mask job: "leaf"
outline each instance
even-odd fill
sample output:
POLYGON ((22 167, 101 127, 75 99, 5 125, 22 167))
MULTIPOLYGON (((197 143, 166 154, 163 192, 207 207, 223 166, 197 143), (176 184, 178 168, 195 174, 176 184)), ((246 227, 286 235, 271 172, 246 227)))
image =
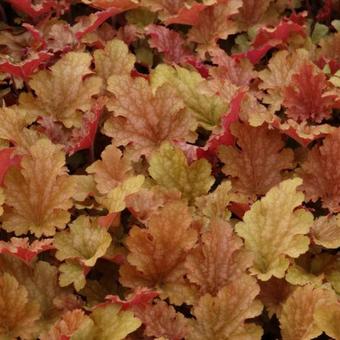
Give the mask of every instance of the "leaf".
POLYGON ((161 87, 153 94, 150 86, 146 80, 140 77, 135 79, 125 76, 111 76, 108 81, 108 90, 115 95, 115 99, 108 105, 109 110, 113 111, 115 117, 106 121, 103 132, 107 135, 113 138, 113 143, 118 146, 123 145, 129 145, 136 156, 144 155, 148 157, 152 151, 156 149, 162 142, 167 140, 171 141, 175 140, 184 141, 190 140, 191 132, 191 118, 182 101, 175 90, 166 85, 161 87))
POLYGON ((107 305, 109 306, 96 308, 91 314, 91 318, 94 322, 95 332, 95 337, 89 339, 110 340, 123 340, 130 333, 131 333, 140 327, 141 323, 139 319, 135 318, 132 312, 128 311, 121 311, 119 305, 107 305))
POLYGON ((285 112, 288 117, 299 122, 306 121, 319 123, 323 120, 331 117, 333 107, 334 108, 340 108, 339 97, 334 94, 327 93, 329 86, 327 82, 326 77, 322 71, 318 71, 311 63, 307 63, 302 65, 298 72, 292 76, 292 79, 289 85, 284 89, 284 99, 283 104, 286 108, 285 112))
POLYGON ((268 8, 270 3, 270 0, 263 0, 259 1, 253 0, 243 0, 243 2, 242 6, 239 10, 239 12, 237 16, 237 20, 245 29, 249 29, 250 28, 256 24, 262 19, 268 8))
POLYGON ((129 235, 126 240, 126 244, 129 251, 127 258, 128 263, 124 263, 120 269, 120 280, 124 286, 131 287, 138 287, 138 281, 134 279, 135 275, 143 281, 145 286, 151 287, 168 282, 175 282, 184 274, 183 263, 187 254, 194 245, 197 238, 197 232, 190 226, 192 219, 187 206, 183 202, 179 201, 166 204, 164 207, 150 217, 146 224, 147 229, 142 229, 136 226, 131 229, 129 235))
POLYGON ((80 309, 75 309, 71 311, 68 311, 58 320, 55 323, 47 333, 40 337, 41 340, 59 340, 71 337, 79 328, 84 322, 88 321, 89 317, 80 309))
POLYGON ((339 165, 340 160, 338 156, 340 148, 340 129, 336 129, 334 132, 325 138, 322 146, 316 146, 309 152, 306 160, 301 164, 301 168, 298 173, 303 180, 303 189, 306 195, 306 201, 311 200, 314 202, 321 198, 323 207, 328 208, 332 213, 340 212, 340 169, 339 165))
POLYGON ((56 258, 61 261, 67 259, 75 258, 80 260, 80 262, 86 266, 94 266, 98 258, 103 257, 111 242, 111 237, 107 230, 97 225, 95 220, 91 219, 87 216, 80 216, 70 224, 70 231, 64 231, 56 234, 54 240, 54 244, 57 250, 56 254, 56 258))
POLYGON ((48 239, 36 240, 30 243, 28 237, 20 238, 12 237, 9 242, 0 241, 0 253, 6 253, 15 256, 20 259, 27 262, 31 262, 40 253, 48 250, 53 249, 52 239, 48 239))
POLYGON ((198 124, 204 128, 210 130, 216 125, 218 125, 221 115, 227 110, 227 105, 217 96, 208 96, 201 93, 200 88, 204 82, 204 80, 198 72, 188 70, 184 68, 177 66, 174 68, 168 65, 160 64, 153 72, 151 78, 151 84, 154 91, 164 84, 166 83, 177 91, 178 96, 181 97, 185 105, 193 114, 196 119, 198 124))
POLYGON ((93 96, 99 93, 102 83, 101 79, 95 76, 84 78, 85 76, 91 74, 90 66, 91 62, 91 58, 90 54, 81 52, 69 52, 48 70, 42 70, 32 76, 29 82, 30 87, 35 91, 36 98, 30 93, 21 93, 19 100, 21 108, 29 113, 37 116, 42 115, 50 116, 54 119, 60 121, 68 128, 81 126, 81 121, 83 112, 89 111, 93 103, 92 95, 93 96))
POLYGON ((188 334, 189 328, 189 324, 187 319, 180 313, 175 310, 173 306, 169 305, 165 302, 158 299, 155 304, 151 305, 152 304, 147 305, 143 308, 138 308, 135 312, 136 316, 141 320, 146 327, 145 328, 144 334, 150 337, 158 337, 156 338, 164 337, 168 339, 183 339, 188 334))
POLYGON ((71 284, 73 284, 76 290, 77 291, 78 291, 85 287, 86 283, 86 279, 83 266, 78 263, 69 261, 64 262, 66 263, 61 264, 59 268, 60 274, 59 279, 59 283, 61 287, 65 287, 71 284))
POLYGON ((3 210, 2 205, 3 205, 5 201, 5 197, 4 192, 2 188, 0 188, 0 217, 3 213, 3 210))
POLYGON ((5 60, 0 63, 0 72, 8 73, 16 77, 26 80, 36 71, 37 71, 40 66, 48 62, 52 58, 52 54, 42 51, 37 53, 33 53, 24 60, 23 61, 15 62, 11 60, 5 60))
MULTIPOLYGON (((62 309, 67 307, 67 304, 75 304, 71 294, 64 291, 58 286, 57 272, 57 268, 44 261, 32 261, 29 265, 20 260, 5 254, 0 256, 0 274, 8 273, 16 279, 20 286, 24 286, 27 291, 27 300, 31 305, 33 302, 38 305, 41 317, 37 321, 37 332, 39 331, 45 330, 52 325, 60 314, 62 309)), ((15 301, 17 301, 17 290, 15 290, 15 301)))
POLYGON ((185 57, 190 55, 190 51, 185 46, 185 41, 178 32, 159 25, 150 24, 145 28, 146 32, 150 37, 149 42, 150 47, 156 49, 160 53, 162 53, 164 58, 165 62, 170 63, 175 63, 179 64, 184 61, 185 57))
POLYGON ((340 338, 340 326, 338 321, 340 318, 340 306, 338 301, 333 303, 329 303, 320 305, 317 309, 314 316, 316 322, 319 328, 323 330, 329 337, 336 339, 340 338))
POLYGON ((218 154, 221 161, 225 164, 222 170, 224 174, 231 177, 233 190, 248 195, 253 198, 257 195, 263 195, 282 180, 283 171, 293 167, 293 154, 291 150, 285 148, 280 134, 274 130, 270 130, 264 125, 255 128, 248 125, 238 122, 231 125, 231 132, 236 138, 237 146, 222 146, 218 154))
POLYGON ((279 110, 283 100, 283 89, 290 84, 293 74, 297 73, 299 69, 305 62, 308 57, 307 51, 302 49, 290 53, 284 50, 276 52, 270 60, 266 68, 259 72, 258 76, 262 81, 259 86, 262 89, 267 90, 268 95, 265 97, 264 102, 270 104, 273 108, 274 111, 279 110))
MULTIPOLYGON (((7 140, 14 144, 21 153, 26 151, 40 138, 37 132, 31 129, 26 128, 26 126, 34 121, 34 119, 25 113, 23 113, 17 106, 8 107, 0 108, 0 118, 2 123, 0 127, 0 138, 7 140)), ((18 157, 13 156, 9 158, 12 159, 14 164, 19 163, 18 157)), ((10 156, 4 151, 2 149, 2 153, 7 156, 6 158, 10 156)), ((9 151, 6 152, 11 153, 9 151)))
POLYGON ((188 33, 188 40, 194 42, 198 43, 198 50, 201 55, 204 55, 203 52, 215 47, 218 39, 227 39, 229 35, 234 34, 238 31, 237 23, 230 18, 230 17, 237 13, 242 5, 242 0, 232 0, 225 2, 221 2, 215 5, 206 8, 199 14, 198 21, 188 33))
POLYGON ((273 277, 269 280, 260 282, 259 283, 261 290, 259 296, 260 300, 264 305, 267 311, 270 318, 275 314, 278 316, 281 315, 282 305, 286 300, 294 288, 284 279, 278 279, 273 277))
POLYGON ((132 174, 132 166, 126 155, 122 155, 121 151, 113 145, 109 145, 104 150, 101 155, 102 160, 98 160, 92 164, 86 169, 87 173, 94 174, 94 178, 97 185, 98 191, 102 194, 106 194, 116 187, 125 180, 132 174))
POLYGON ((155 152, 150 159, 150 163, 149 172, 151 176, 158 184, 170 189, 175 188, 181 192, 182 192, 183 196, 191 201, 196 197, 207 193, 214 182, 214 178, 210 175, 211 171, 211 167, 208 161, 203 159, 194 162, 189 166, 185 157, 182 151, 168 143, 163 143, 160 148, 159 151, 155 152))
POLYGON ((113 7, 118 8, 124 10, 128 10, 138 6, 138 0, 82 0, 83 3, 93 6, 97 8, 106 9, 113 7))
POLYGON ((303 235, 308 233, 313 221, 313 215, 302 208, 297 208, 304 201, 304 194, 296 191, 297 187, 303 182, 298 178, 282 181, 278 186, 274 187, 260 200, 255 202, 252 206, 250 210, 246 212, 242 222, 237 223, 235 229, 238 235, 245 239, 245 248, 251 251, 254 255, 254 264, 250 271, 261 280, 266 281, 272 277, 282 278, 289 264, 289 257, 295 258, 307 251, 309 243, 309 238, 303 235))
POLYGON ((208 293, 215 296, 221 288, 231 282, 238 282, 245 272, 247 268, 251 266, 252 262, 252 256, 247 252, 240 249, 243 245, 241 239, 234 234, 230 224, 220 219, 212 217, 208 230, 201 234, 199 243, 188 255, 186 259, 185 265, 187 269, 187 276, 190 281, 200 287, 200 291, 202 295, 208 293))
POLYGON ((229 220, 231 216, 231 212, 229 211, 227 207, 234 196, 231 192, 232 187, 230 181, 225 181, 218 186, 215 191, 204 196, 201 196, 195 199, 195 205, 197 208, 197 213, 199 216, 203 216, 209 219, 216 218, 220 218, 223 220, 229 220))
POLYGON ((17 280, 13 276, 8 273, 3 273, 0 277, 0 336, 6 338, 15 338, 19 337, 24 338, 31 338, 33 333, 36 331, 36 326, 35 322, 40 318, 39 304, 34 301, 29 301, 27 291, 25 287, 19 284, 17 280))
POLYGON ((14 231, 18 236, 29 231, 38 236, 44 235, 49 236, 54 234, 56 228, 60 229, 64 228, 70 217, 68 210, 72 205, 71 197, 74 193, 75 188, 75 184, 72 177, 67 174, 65 166, 65 154, 60 150, 60 146, 52 144, 49 140, 41 139, 29 148, 29 154, 23 156, 21 163, 21 169, 11 168, 8 172, 4 181, 6 198, 5 203, 8 208, 3 216, 3 223, 2 227, 9 232, 14 231))
POLYGON ((316 337, 320 335, 322 331, 317 324, 314 317, 315 313, 334 293, 321 288, 315 288, 311 284, 301 287, 299 287, 291 294, 283 305, 281 314, 279 318, 282 337, 285 340, 291 340, 295 339, 308 340, 316 337))
POLYGON ((0 151, 0 186, 2 186, 4 181, 4 178, 7 172, 11 166, 16 166, 20 165, 21 157, 17 155, 15 155, 15 148, 11 147, 9 148, 2 148, 0 151))
POLYGON ((314 223, 311 229, 311 235, 314 243, 322 246, 329 249, 335 249, 340 247, 340 215, 331 216, 322 216, 317 219, 314 223))
POLYGON ((108 304, 113 303, 121 305, 123 311, 124 310, 133 310, 135 311, 139 309, 139 308, 143 309, 146 305, 156 297, 159 295, 157 291, 153 291, 147 288, 137 288, 134 292, 133 294, 132 294, 125 300, 120 299, 120 297, 116 295, 109 295, 105 296, 105 300, 108 302, 104 302, 104 304, 108 304))
POLYGON ((109 213, 114 213, 122 211, 126 208, 126 200, 128 196, 138 192, 141 188, 144 182, 145 178, 143 175, 136 175, 138 176, 131 177, 127 179, 120 184, 116 187, 108 192, 108 194, 104 197, 97 197, 96 200, 100 203, 107 209, 108 209, 109 213))
POLYGON ((99 49, 95 50, 94 54, 94 58, 96 67, 95 70, 97 75, 101 77, 106 83, 109 77, 114 75, 119 76, 130 75, 135 63, 135 56, 129 52, 128 47, 124 42, 118 39, 114 39, 114 40, 107 42, 104 49, 99 49))
POLYGON ((247 319, 252 318, 260 314, 262 310, 262 304, 254 298, 259 294, 259 287, 254 278, 244 274, 238 282, 230 282, 219 291, 216 297, 207 294, 201 297, 198 303, 193 310, 193 314, 197 320, 192 322, 192 329, 187 338, 191 340, 220 339, 220 340, 229 339, 261 339, 263 331, 260 327, 252 323, 244 323, 247 319))

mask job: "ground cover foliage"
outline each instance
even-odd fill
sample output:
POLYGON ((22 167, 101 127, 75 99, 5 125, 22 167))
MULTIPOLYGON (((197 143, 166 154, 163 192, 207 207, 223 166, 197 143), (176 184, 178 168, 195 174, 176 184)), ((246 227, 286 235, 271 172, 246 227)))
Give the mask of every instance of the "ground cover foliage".
POLYGON ((5 0, 0 5, 0 339, 82 340, 157 339, 168 340, 340 339, 340 127, 340 1, 258 0, 5 0))

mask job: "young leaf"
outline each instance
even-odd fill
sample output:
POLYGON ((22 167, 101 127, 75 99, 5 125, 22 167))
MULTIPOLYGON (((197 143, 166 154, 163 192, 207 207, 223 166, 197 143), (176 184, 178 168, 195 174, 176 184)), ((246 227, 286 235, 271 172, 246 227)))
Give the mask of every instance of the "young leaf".
POLYGON ((94 54, 94 58, 96 67, 96 74, 102 78, 106 83, 110 76, 117 75, 130 75, 133 68, 136 60, 134 55, 129 52, 128 47, 122 40, 114 39, 106 44, 104 49, 100 50, 100 49, 95 50, 94 54))
POLYGON ((94 179, 97 185, 98 191, 102 194, 106 194, 120 184, 132 174, 132 166, 126 156, 123 156, 121 151, 113 145, 109 145, 104 150, 101 155, 102 160, 98 160, 92 164, 85 170, 90 174, 94 174, 94 179))
POLYGON ((64 231, 56 234, 54 240, 54 244, 57 250, 56 254, 56 258, 62 261, 62 260, 75 258, 80 260, 85 266, 94 266, 98 258, 104 255, 111 242, 111 237, 107 230, 96 224, 96 220, 92 220, 87 216, 80 216, 70 224, 70 231, 64 231))
POLYGON ((282 181, 279 185, 273 188, 260 200, 255 202, 249 211, 245 213, 243 221, 236 224, 236 231, 238 235, 245 239, 245 247, 254 254, 254 264, 251 268, 251 272, 257 275, 260 280, 267 281, 273 276, 280 278, 284 277, 285 272, 289 265, 289 257, 295 258, 307 251, 309 243, 309 238, 303 235, 308 233, 313 221, 313 215, 302 208, 297 208, 304 201, 304 196, 302 192, 297 192, 297 188, 303 181, 298 178, 282 181))
POLYGON ((191 201, 196 197, 207 193, 213 184, 214 180, 210 173, 211 173, 211 166, 208 161, 203 159, 195 161, 189 166, 184 154, 181 150, 168 143, 161 144, 161 148, 151 156, 150 163, 149 172, 152 178, 159 184, 169 189, 175 188, 181 192, 183 196, 191 201))
POLYGON ((153 72, 151 78, 151 82, 153 90, 154 91, 161 86, 166 83, 177 91, 177 95, 182 98, 183 101, 186 106, 194 115, 199 125, 206 129, 211 130, 214 126, 218 125, 222 114, 227 110, 227 106, 217 95, 208 96, 201 93, 200 87, 204 82, 204 80, 198 72, 193 71, 177 66, 175 68, 161 63, 153 72))

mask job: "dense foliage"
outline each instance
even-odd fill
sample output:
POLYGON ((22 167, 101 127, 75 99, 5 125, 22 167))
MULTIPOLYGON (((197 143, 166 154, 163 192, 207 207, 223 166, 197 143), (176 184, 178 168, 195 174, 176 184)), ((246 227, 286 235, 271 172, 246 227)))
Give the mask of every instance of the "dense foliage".
POLYGON ((340 340, 340 46, 340 2, 336 0, 311 1, 285 0, 8 0, 0 2, 0 100, 0 339, 83 340, 157 339, 180 340, 248 340, 262 339, 305 340, 320 337, 340 340))

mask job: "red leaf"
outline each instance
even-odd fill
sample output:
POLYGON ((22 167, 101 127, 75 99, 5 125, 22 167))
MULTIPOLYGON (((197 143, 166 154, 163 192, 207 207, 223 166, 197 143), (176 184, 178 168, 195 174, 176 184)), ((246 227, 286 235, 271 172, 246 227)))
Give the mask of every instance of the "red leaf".
POLYGON ((35 5, 32 2, 32 0, 7 0, 16 11, 22 12, 31 17, 32 18, 37 18, 42 16, 50 12, 50 11, 54 6, 55 1, 51 0, 43 0, 41 4, 35 5))
POLYGON ((97 130, 99 121, 103 107, 103 101, 98 100, 94 105, 90 113, 85 116, 83 122, 81 129, 74 129, 72 132, 71 139, 66 148, 66 150, 70 156, 71 155, 80 150, 87 149, 91 148, 93 145, 97 130))
POLYGON ((157 51, 163 53, 165 58, 169 62, 180 63, 183 59, 183 57, 189 54, 188 50, 184 46, 185 42, 178 32, 169 29, 163 26, 153 24, 146 27, 146 33, 150 36, 149 43, 151 47, 157 49, 157 51))
POLYGON ((39 240, 34 241, 30 244, 27 238, 18 238, 14 237, 8 242, 0 241, 0 252, 1 254, 5 253, 10 254, 24 261, 29 262, 40 253, 47 250, 54 249, 53 244, 53 239, 49 239, 39 240))
POLYGON ((16 64, 9 61, 4 61, 0 63, 0 72, 8 73, 16 77, 26 79, 30 77, 38 68, 42 64, 49 60, 53 55, 49 53, 45 52, 38 52, 36 56, 32 57, 21 62, 16 64))
POLYGON ((113 225, 114 226, 119 225, 120 219, 120 213, 110 213, 110 214, 103 216, 99 217, 98 220, 98 224, 102 227, 107 229, 113 225))
POLYGON ((333 0, 324 0, 324 2, 323 6, 318 12, 316 18, 316 20, 321 21, 325 21, 329 19, 331 17, 333 4, 332 1, 333 0))
POLYGON ((195 3, 192 7, 188 8, 182 7, 176 15, 169 18, 165 20, 166 25, 174 24, 195 25, 198 21, 200 13, 204 10, 207 6, 203 4, 195 3))
POLYGON ((20 166, 21 156, 16 155, 12 155, 16 148, 12 147, 8 147, 10 148, 5 148, 0 150, 0 186, 4 185, 3 184, 4 178, 8 169, 12 166, 20 166))
POLYGON ((298 122, 309 121, 320 123, 323 119, 327 119, 331 117, 333 108, 340 108, 340 101, 338 97, 335 93, 327 93, 329 86, 326 77, 323 72, 319 71, 313 64, 305 63, 296 74, 293 75, 290 84, 284 90, 284 99, 283 103, 286 108, 286 115, 298 122))
POLYGON ((235 202, 231 202, 229 206, 228 207, 229 210, 238 217, 238 218, 243 219, 244 214, 250 209, 250 208, 249 204, 244 204, 235 202))
POLYGON ((109 295, 105 296, 106 302, 97 305, 93 308, 103 307, 110 304, 119 304, 121 305, 123 310, 133 309, 134 307, 139 306, 139 307, 147 304, 152 300, 159 295, 159 293, 155 291, 153 291, 147 288, 139 288, 126 300, 121 300, 119 296, 115 295, 109 295))
POLYGON ((81 17, 80 21, 74 26, 75 30, 76 30, 75 35, 78 40, 81 40, 82 37, 88 33, 92 32, 109 18, 122 12, 123 10, 119 8, 112 7, 103 11, 99 11, 90 15, 86 17, 81 17))
POLYGON ((290 38, 292 34, 299 34, 305 37, 305 27, 301 23, 297 23, 305 17, 306 13, 304 12, 299 15, 295 15, 288 18, 284 18, 277 26, 273 28, 265 27, 260 29, 252 45, 254 48, 244 53, 234 55, 233 57, 237 59, 243 58, 247 58, 254 64, 258 63, 267 52, 272 48, 279 45, 284 42, 285 42, 290 38))
POLYGON ((245 89, 240 89, 234 96, 230 104, 230 108, 228 112, 222 117, 222 131, 218 133, 212 133, 207 143, 204 147, 197 150, 197 154, 198 158, 214 158, 217 150, 220 145, 234 145, 234 138, 231 133, 230 128, 231 124, 239 119, 239 115, 240 111, 241 103, 246 93, 245 89))

